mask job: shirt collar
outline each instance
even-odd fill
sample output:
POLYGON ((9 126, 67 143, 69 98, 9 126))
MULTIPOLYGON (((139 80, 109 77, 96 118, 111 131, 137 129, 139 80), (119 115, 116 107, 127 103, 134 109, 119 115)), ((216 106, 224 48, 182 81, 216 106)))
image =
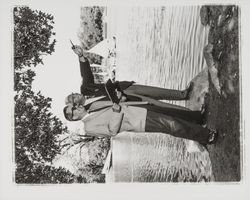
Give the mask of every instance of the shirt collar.
POLYGON ((86 99, 84 106, 88 106, 88 105, 93 103, 94 102, 99 100, 105 98, 105 96, 100 96, 98 97, 97 97, 86 99))
POLYGON ((87 112, 86 115, 80 120, 85 120, 87 118, 92 114, 87 112))

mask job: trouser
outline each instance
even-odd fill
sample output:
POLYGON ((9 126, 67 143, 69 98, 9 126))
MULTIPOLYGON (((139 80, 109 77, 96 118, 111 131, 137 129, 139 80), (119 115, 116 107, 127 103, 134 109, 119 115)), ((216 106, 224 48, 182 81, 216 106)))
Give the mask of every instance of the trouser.
POLYGON ((127 91, 128 93, 145 96, 148 97, 158 100, 186 100, 187 98, 187 94, 186 90, 180 91, 181 90, 168 89, 157 87, 148 86, 144 85, 133 84, 126 89, 124 91, 126 95, 127 91))
MULTIPOLYGON (((127 94, 127 101, 140 101, 147 102, 151 105, 155 107, 156 107, 160 108, 157 110, 162 109, 173 109, 183 111, 183 110, 186 111, 191 111, 190 109, 182 106, 177 105, 164 102, 160 101, 161 100, 156 100, 152 98, 136 94, 130 93, 131 92, 126 92, 127 94)), ((194 111, 197 112, 199 111, 194 111)))
POLYGON ((146 119, 145 132, 159 132, 168 134, 177 137, 191 140, 196 141, 202 144, 206 144, 208 143, 209 133, 209 129, 203 127, 197 124, 183 120, 179 118, 151 111, 149 111, 148 110, 146 119))
POLYGON ((202 123, 202 116, 200 111, 185 110, 184 107, 178 106, 178 108, 167 107, 167 106, 165 107, 153 105, 146 104, 148 105, 136 105, 137 107, 141 107, 145 108, 149 111, 155 112, 156 113, 165 115, 173 117, 176 117, 183 120, 192 122, 197 123, 202 123))

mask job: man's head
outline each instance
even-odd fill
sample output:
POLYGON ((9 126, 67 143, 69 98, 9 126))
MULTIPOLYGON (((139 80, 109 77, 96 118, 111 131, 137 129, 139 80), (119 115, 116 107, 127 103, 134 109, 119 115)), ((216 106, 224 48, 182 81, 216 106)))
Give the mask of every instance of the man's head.
POLYGON ((86 100, 84 96, 81 94, 77 93, 73 93, 69 95, 65 98, 65 104, 67 105, 71 105, 73 106, 76 105, 74 106, 79 105, 84 105, 86 100))
POLYGON ((82 106, 68 105, 64 107, 63 111, 65 118, 69 121, 77 121, 82 119, 87 113, 86 109, 82 106))

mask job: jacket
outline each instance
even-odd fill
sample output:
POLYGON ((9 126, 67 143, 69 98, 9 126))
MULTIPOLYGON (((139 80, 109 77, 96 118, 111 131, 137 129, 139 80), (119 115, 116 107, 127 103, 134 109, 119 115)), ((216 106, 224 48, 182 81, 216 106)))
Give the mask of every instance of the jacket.
POLYGON ((146 117, 147 115, 147 109, 139 107, 129 106, 125 105, 121 105, 121 112, 119 113, 113 112, 112 107, 108 107, 96 112, 91 113, 87 117, 82 119, 83 124, 84 122, 84 127, 86 135, 101 137, 109 137, 114 136, 118 133, 124 131, 145 132, 146 117))
MULTIPOLYGON (((83 95, 96 97, 105 95, 106 97, 107 95, 104 84, 98 84, 94 83, 94 78, 89 62, 87 61, 84 62, 80 61, 80 70, 82 78, 82 84, 80 88, 80 90, 83 95)), ((118 82, 118 80, 115 84, 116 88, 122 91, 126 89, 134 83, 134 81, 122 81, 118 82)))

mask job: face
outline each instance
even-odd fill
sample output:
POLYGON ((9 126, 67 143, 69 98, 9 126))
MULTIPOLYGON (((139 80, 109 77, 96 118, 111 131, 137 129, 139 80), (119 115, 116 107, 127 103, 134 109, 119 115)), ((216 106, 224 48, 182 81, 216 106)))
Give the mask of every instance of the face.
POLYGON ((87 112, 83 106, 78 106, 68 105, 66 112, 68 116, 69 115, 71 119, 75 120, 79 120, 83 118, 87 113, 87 112))
POLYGON ((67 105, 71 105, 69 104, 74 105, 72 104, 80 105, 84 105, 86 99, 85 98, 82 94, 75 93, 71 93, 73 94, 67 96, 65 100, 65 104, 67 105))

